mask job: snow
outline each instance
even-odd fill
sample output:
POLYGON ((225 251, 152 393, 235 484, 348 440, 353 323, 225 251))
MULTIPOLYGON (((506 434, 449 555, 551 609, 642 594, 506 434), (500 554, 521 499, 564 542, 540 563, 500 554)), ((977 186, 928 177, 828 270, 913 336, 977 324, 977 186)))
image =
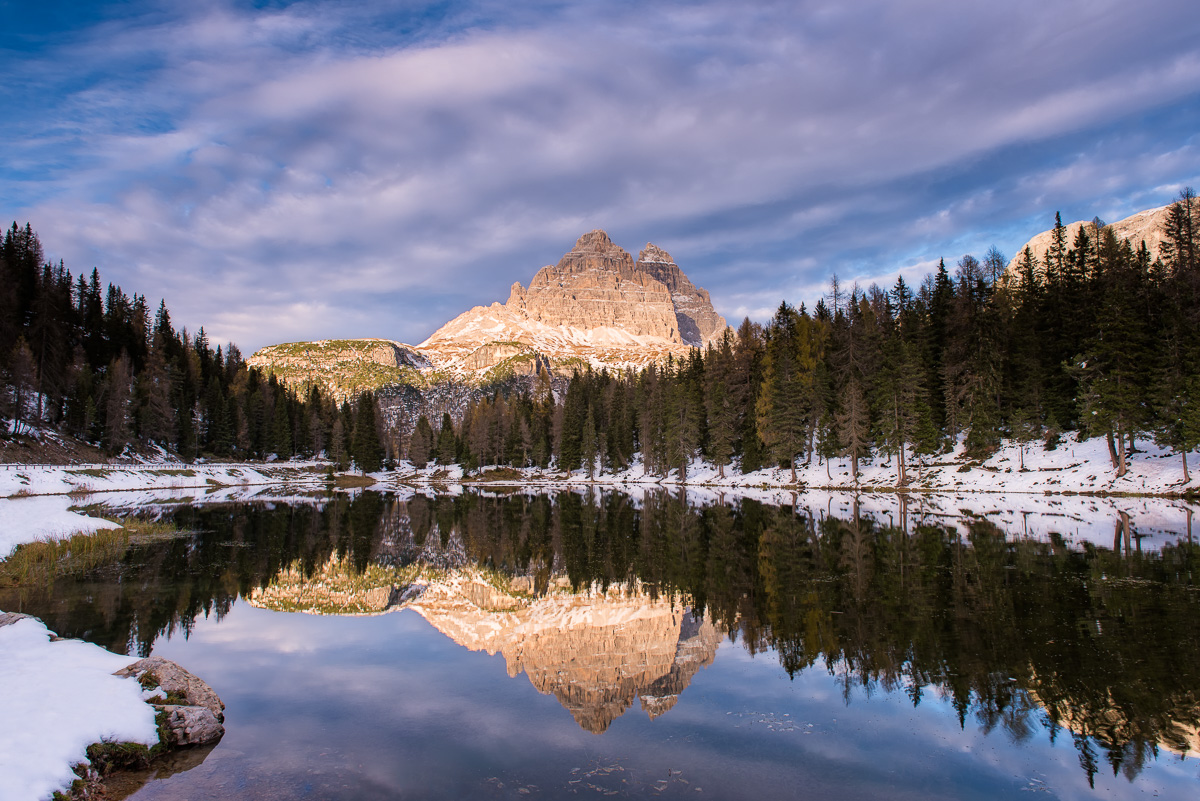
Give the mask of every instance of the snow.
MULTIPOLYGON (((849 459, 832 459, 827 477, 825 464, 798 465, 794 486, 788 469, 769 468, 742 475, 736 465, 727 466, 723 479, 715 466, 694 459, 683 482, 675 471, 666 477, 647 474, 639 458, 628 469, 615 473, 598 472, 591 480, 582 469, 570 472, 522 468, 514 482, 531 488, 585 491, 609 488, 629 494, 637 503, 649 489, 665 489, 682 495, 690 504, 707 505, 742 498, 797 508, 821 516, 851 517, 855 512, 884 525, 932 523, 967 534, 970 523, 980 518, 996 524, 1011 537, 1045 540, 1056 534, 1069 545, 1091 544, 1112 548, 1123 538, 1124 514, 1130 519, 1132 547, 1154 551, 1185 537, 1193 517, 1200 521, 1200 505, 1179 496, 1200 489, 1200 458, 1192 458, 1198 469, 1184 485, 1180 457, 1146 442, 1137 444, 1140 451, 1129 458, 1129 474, 1116 480, 1103 438, 1081 441, 1068 437, 1052 452, 1039 443, 1025 449, 1026 472, 1020 472, 1018 446, 1010 441, 982 463, 967 458, 962 447, 928 461, 918 481, 916 464, 909 464, 910 492, 896 493, 896 463, 877 456, 860 462, 858 486, 851 481, 849 459)), ((375 477, 383 484, 434 485, 440 493, 448 483, 454 492, 461 492, 460 482, 475 483, 456 467, 435 480, 434 472, 448 469, 431 465, 419 471, 404 462, 396 472, 375 477)), ((488 488, 485 466, 484 479, 474 486, 488 488)))
POLYGON ((103 529, 120 528, 118 524, 100 518, 92 517, 72 511, 68 508, 73 502, 67 496, 36 496, 0 499, 0 518, 3 522, 0 532, 0 559, 7 558, 18 545, 39 540, 68 538, 75 533, 88 533, 103 529))
POLYGON ((0 496, 81 493, 121 490, 236 486, 275 484, 322 484, 330 463, 318 461, 289 461, 266 464, 217 463, 187 464, 177 462, 136 464, 48 465, 0 464, 0 496))
POLYGON ((85 761, 87 746, 104 740, 152 745, 158 742, 154 709, 144 701, 142 688, 134 678, 117 678, 110 674, 138 660, 134 657, 117 655, 95 645, 76 640, 51 641, 45 625, 35 619, 24 619, 0 628, 0 722, 0 797, 8 801, 39 801, 66 787, 77 778, 70 766, 85 761))
POLYGON ((0 465, 0 559, 6 559, 19 544, 40 540, 65 538, 77 533, 119 527, 116 523, 71 511, 72 505, 98 503, 114 508, 127 508, 139 505, 136 499, 151 503, 165 499, 211 502, 258 499, 288 494, 288 490, 324 489, 329 463, 293 461, 265 464, 204 464, 160 463, 109 465, 0 465), (119 504, 114 493, 123 496, 119 504))

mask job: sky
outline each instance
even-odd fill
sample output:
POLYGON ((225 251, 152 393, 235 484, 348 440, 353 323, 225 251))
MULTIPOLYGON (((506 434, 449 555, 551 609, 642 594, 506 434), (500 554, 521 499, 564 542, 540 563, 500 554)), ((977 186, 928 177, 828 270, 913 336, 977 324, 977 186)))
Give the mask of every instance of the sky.
POLYGON ((813 305, 835 273, 843 284, 919 279, 937 264, 997 247, 1008 257, 1055 218, 1115 220, 1171 201, 1183 186, 1200 187, 1200 17, 1193 0, 863 1, 562 2, 389 0, 273 2, 141 0, 126 3, 0 0, 0 221, 33 224, 50 258, 168 305, 174 322, 249 351, 277 342, 340 337, 384 337, 416 344, 468 307, 506 300, 510 286, 556 260, 586 231, 600 227, 634 256, 648 241, 664 247, 728 320, 766 319, 782 300, 813 305))

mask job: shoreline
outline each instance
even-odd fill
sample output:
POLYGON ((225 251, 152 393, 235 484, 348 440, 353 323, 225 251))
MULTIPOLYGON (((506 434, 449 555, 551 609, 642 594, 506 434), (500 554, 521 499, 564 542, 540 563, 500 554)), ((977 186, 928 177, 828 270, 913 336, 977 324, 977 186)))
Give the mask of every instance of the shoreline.
POLYGON ((83 640, 58 637, 41 619, 27 614, 0 611, 0 679, 7 690, 0 702, 8 720, 23 720, 23 726, 0 733, 0 795, 15 800, 70 799, 75 801, 105 797, 104 778, 151 766, 157 759, 190 746, 216 743, 223 734, 223 704, 207 684, 172 661, 118 654, 83 640))

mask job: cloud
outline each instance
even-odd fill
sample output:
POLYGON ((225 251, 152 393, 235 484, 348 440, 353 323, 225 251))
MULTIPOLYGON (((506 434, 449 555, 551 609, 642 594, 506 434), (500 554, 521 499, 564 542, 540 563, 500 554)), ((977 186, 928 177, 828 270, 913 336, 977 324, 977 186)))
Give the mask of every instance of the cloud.
POLYGON ((77 272, 98 266, 105 278, 168 302, 175 319, 251 349, 278 340, 371 334, 419 341, 454 313, 507 296, 507 286, 557 258, 586 229, 602 226, 629 250, 650 239, 667 248, 728 317, 762 316, 784 299, 813 302, 828 274, 889 282, 944 254, 950 260, 997 240, 1014 251, 1057 207, 1096 207, 1113 216, 1169 201, 1152 190, 1200 176, 1194 136, 1200 65, 1194 42, 1200 27, 1183 3, 1133 9, 1119 3, 1012 4, 991 8, 939 3, 873 3, 537 4, 518 11, 486 3, 434 7, 405 3, 365 8, 316 1, 261 11, 213 1, 186 7, 148 5, 103 21, 20 61, 13 77, 32 86, 18 101, 46 109, 0 125, 0 145, 15 156, 0 172, 8 216, 32 220, 50 250, 77 272))

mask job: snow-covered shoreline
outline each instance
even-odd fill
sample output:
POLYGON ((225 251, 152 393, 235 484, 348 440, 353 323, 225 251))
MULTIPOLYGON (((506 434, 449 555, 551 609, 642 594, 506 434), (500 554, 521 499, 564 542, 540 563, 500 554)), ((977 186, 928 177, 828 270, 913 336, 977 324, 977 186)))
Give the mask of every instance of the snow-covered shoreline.
POLYGON ((39 801, 68 788, 79 776, 72 770, 75 765, 88 762, 87 747, 100 742, 135 743, 153 747, 159 740, 154 707, 147 703, 147 694, 135 678, 120 678, 112 674, 138 661, 139 657, 119 655, 80 640, 57 640, 41 621, 26 617, 0 627, 0 719, 6 722, 0 729, 0 797, 10 801, 39 801))
MULTIPOLYGON (((954 452, 908 465, 908 482, 899 493, 896 460, 878 457, 860 461, 857 485, 852 479, 848 458, 797 465, 795 484, 788 469, 770 467, 743 475, 733 464, 723 472, 701 460, 694 460, 683 478, 675 470, 663 477, 647 473, 639 460, 621 472, 596 471, 591 478, 581 469, 570 473, 534 468, 486 467, 468 476, 460 465, 429 465, 421 470, 404 461, 395 469, 369 474, 377 489, 402 490, 409 487, 451 488, 511 484, 543 489, 602 487, 631 491, 654 487, 685 489, 693 500, 704 503, 745 496, 774 504, 794 503, 797 492, 813 503, 824 497, 894 493, 913 497, 928 496, 921 507, 937 510, 951 501, 954 509, 972 509, 974 514, 993 513, 1000 505, 1023 515, 1021 529, 1029 528, 1029 513, 1088 523, 1088 540, 1111 528, 1110 517, 1121 512, 1152 522, 1152 529, 1182 530, 1186 524, 1173 520, 1173 504, 1121 504, 1063 500, 1068 496, 1181 499, 1200 493, 1200 473, 1184 483, 1180 456, 1145 442, 1128 460, 1128 474, 1116 479, 1103 438, 1080 441, 1069 435, 1052 451, 1038 443, 1025 447, 1023 471, 1019 446, 1008 441, 985 461, 969 459, 961 444, 954 452), (1002 502, 997 496, 1025 496, 1020 502, 1002 502)), ((112 465, 0 465, 0 560, 7 558, 19 544, 116 527, 114 522, 76 512, 74 507, 121 498, 122 506, 163 505, 167 498, 188 504, 260 499, 279 500, 295 494, 327 489, 331 464, 325 460, 256 463, 202 463, 158 462, 112 465)), ((890 514, 898 509, 898 500, 883 504, 890 514)))
POLYGON ((247 500, 259 491, 269 488, 290 492, 321 489, 326 486, 329 464, 324 461, 253 464, 184 464, 176 462, 118 465, 0 465, 0 560, 6 559, 18 545, 41 540, 62 539, 76 534, 120 527, 117 523, 75 511, 74 507, 92 502, 92 493, 97 500, 120 494, 129 506, 137 505, 140 494, 147 503, 161 502, 163 493, 189 501, 247 500))
MULTIPOLYGON (((1008 440, 986 460, 969 459, 961 442, 954 452, 924 459, 921 463, 909 459, 905 492, 945 492, 1179 496, 1200 492, 1200 454, 1190 453, 1191 479, 1184 483, 1180 454, 1159 448, 1150 442, 1138 443, 1139 450, 1128 458, 1128 474, 1116 479, 1103 437, 1078 441, 1068 434, 1055 450, 1046 450, 1040 443, 1024 446, 1023 471, 1020 446, 1008 440)), ((850 460, 844 457, 798 464, 794 482, 790 470, 772 467, 744 474, 734 465, 726 466, 723 477, 715 466, 700 459, 693 460, 684 478, 674 471, 663 477, 647 473, 639 460, 623 471, 613 472, 596 471, 590 479, 582 469, 570 473, 534 468, 486 467, 469 476, 457 465, 414 468, 406 463, 394 471, 375 474, 379 479, 412 483, 489 483, 488 470, 510 471, 522 483, 553 485, 571 484, 650 485, 722 488, 732 490, 747 488, 810 491, 872 492, 897 490, 900 483, 895 459, 877 455, 860 461, 857 484, 851 476, 850 460)))
POLYGON ((0 464, 0 497, 24 496, 28 495, 79 494, 125 490, 208 488, 214 490, 226 487, 269 485, 325 484, 330 466, 329 462, 319 460, 249 463, 185 463, 173 461, 121 464, 79 464, 55 465, 0 464))

